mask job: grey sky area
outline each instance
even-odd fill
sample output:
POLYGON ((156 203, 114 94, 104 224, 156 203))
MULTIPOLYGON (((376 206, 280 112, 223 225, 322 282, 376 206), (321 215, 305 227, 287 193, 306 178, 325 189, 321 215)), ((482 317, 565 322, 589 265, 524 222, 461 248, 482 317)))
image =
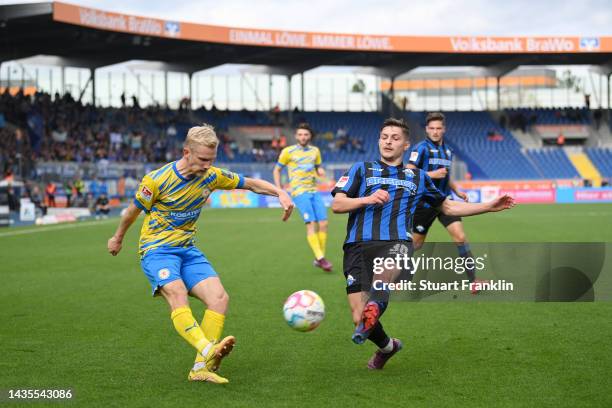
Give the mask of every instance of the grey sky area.
MULTIPOLYGON (((207 1, 185 0, 178 1, 142 0, 97 0, 73 0, 69 3, 98 8, 104 10, 188 22, 253 28, 350 33, 402 35, 498 35, 502 36, 547 35, 602 36, 612 35, 612 0, 553 1, 523 0, 462 0, 401 1, 383 0, 310 0, 306 1, 288 0, 237 0, 207 1)), ((23 2, 0 0, 0 4, 12 4, 23 2)))

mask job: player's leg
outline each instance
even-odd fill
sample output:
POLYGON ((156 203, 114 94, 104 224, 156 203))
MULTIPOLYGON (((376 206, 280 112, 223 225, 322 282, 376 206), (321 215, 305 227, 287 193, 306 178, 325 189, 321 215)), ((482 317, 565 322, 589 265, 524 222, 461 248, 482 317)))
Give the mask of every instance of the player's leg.
POLYGON ((323 258, 323 252, 322 252, 318 237, 315 222, 316 220, 314 211, 309 193, 304 193, 292 198, 306 225, 306 235, 307 241, 315 257, 315 266, 319 266, 318 261, 323 258))
POLYGON ((413 248, 415 251, 420 249, 424 243, 429 229, 438 214, 437 209, 426 207, 419 205, 416 209, 413 218, 412 238, 413 248))
POLYGON ((321 197, 319 192, 313 193, 311 198, 314 215, 317 223, 317 234, 319 239, 319 243, 324 256, 325 256, 326 248, 328 226, 327 215, 327 210, 321 197))
MULTIPOLYGON (((218 342, 222 339, 222 335, 229 301, 229 297, 226 292, 218 277, 211 277, 199 282, 193 287, 190 293, 204 303, 206 307, 201 325, 205 334, 211 341, 218 342)), ((218 351, 218 355, 207 364, 203 358, 198 354, 196 357, 193 370, 197 370, 205 366, 212 371, 217 371, 223 358, 230 354, 235 344, 235 337, 229 336, 223 340, 223 345, 218 351)))
POLYGON ((200 353, 206 356, 212 348, 212 344, 206 337, 192 314, 187 298, 188 290, 181 278, 180 271, 182 262, 180 256, 173 250, 158 249, 147 253, 141 259, 141 266, 151 284, 154 295, 161 294, 170 307, 173 324, 178 334, 182 337, 200 353))
POLYGON ((160 292, 170 307, 171 311, 171 318, 176 331, 182 337, 191 345, 203 356, 205 360, 212 358, 211 351, 214 344, 207 339, 194 317, 189 306, 187 295, 188 293, 184 283, 179 278, 161 286, 160 292))
POLYGON ((412 234, 412 238, 413 246, 415 251, 420 249, 423 245, 426 239, 427 235, 414 232, 412 234))
POLYGON ((181 271, 181 275, 190 294, 203 302, 206 307, 201 326, 206 338, 215 343, 213 359, 206 359, 197 354, 192 372, 206 367, 210 371, 217 371, 222 359, 232 351, 236 339, 232 336, 222 337, 229 297, 215 271, 204 255, 195 246, 185 250, 183 257, 184 262, 181 271))
MULTIPOLYGON (((376 323, 368 335, 367 339, 374 343, 378 348, 367 364, 368 368, 373 369, 382 369, 388 360, 402 348, 402 342, 397 339, 389 337, 385 331, 379 319, 377 319, 376 323)), ((348 300, 351 311, 353 323, 357 326, 363 323, 364 310, 369 297, 368 292, 348 293, 348 300)))
MULTIPOLYGON (((473 258, 473 256, 464 230, 462 220, 458 217, 440 216, 439 218, 441 223, 445 226, 448 232, 456 246, 460 257, 467 258, 473 258)), ((466 274, 470 282, 474 282, 475 278, 475 268, 466 268, 466 274)))

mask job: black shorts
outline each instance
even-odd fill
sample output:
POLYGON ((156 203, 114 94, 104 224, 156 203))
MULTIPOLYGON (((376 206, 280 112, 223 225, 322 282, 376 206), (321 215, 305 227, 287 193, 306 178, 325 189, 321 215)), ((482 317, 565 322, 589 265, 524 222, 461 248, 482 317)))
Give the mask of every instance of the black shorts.
POLYGON ((445 228, 454 222, 461 221, 461 217, 446 215, 435 208, 429 207, 418 205, 413 217, 413 232, 416 233, 426 235, 436 217, 445 228))
MULTIPOLYGON (((412 257, 413 251, 413 246, 411 241, 401 240, 394 240, 392 241, 369 241, 345 244, 343 248, 344 249, 343 268, 347 286, 346 287, 347 294, 362 292, 369 292, 371 288, 375 265, 375 258, 395 258, 397 254, 412 257)), ((412 275, 410 266, 400 270, 395 280, 402 279, 412 279, 412 275)), ((378 267, 382 267, 379 263, 378 267)))

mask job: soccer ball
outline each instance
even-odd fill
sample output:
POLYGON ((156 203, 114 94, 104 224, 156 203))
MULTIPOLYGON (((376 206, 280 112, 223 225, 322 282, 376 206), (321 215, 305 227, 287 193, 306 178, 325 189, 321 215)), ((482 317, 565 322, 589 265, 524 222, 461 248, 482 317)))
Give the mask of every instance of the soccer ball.
POLYGON ((319 295, 312 291, 308 290, 301 290, 290 295, 284 303, 283 311, 284 317, 288 325, 292 328, 299 331, 305 332, 314 330, 321 323, 325 316, 325 306, 323 301, 319 295))

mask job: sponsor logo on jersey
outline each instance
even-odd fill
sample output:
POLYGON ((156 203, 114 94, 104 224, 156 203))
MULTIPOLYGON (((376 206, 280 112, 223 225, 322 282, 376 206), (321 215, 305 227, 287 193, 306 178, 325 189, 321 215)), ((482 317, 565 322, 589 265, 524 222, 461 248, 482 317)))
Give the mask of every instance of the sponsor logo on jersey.
POLYGON ((407 190, 412 194, 416 193, 417 186, 413 182, 406 180, 402 180, 393 178, 379 177, 370 177, 366 179, 366 186, 379 185, 391 185, 395 186, 399 188, 403 188, 407 190))

